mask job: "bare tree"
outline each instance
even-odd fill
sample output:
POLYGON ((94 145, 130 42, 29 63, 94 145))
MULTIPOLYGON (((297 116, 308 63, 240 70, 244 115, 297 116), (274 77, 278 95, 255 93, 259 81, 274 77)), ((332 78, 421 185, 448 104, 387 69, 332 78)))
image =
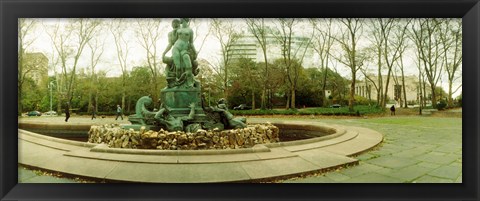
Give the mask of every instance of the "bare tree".
POLYGON ((382 34, 382 29, 385 29, 386 24, 381 22, 383 21, 371 19, 373 20, 369 20, 370 30, 369 34, 373 45, 372 48, 372 52, 375 52, 376 56, 377 74, 377 79, 375 80, 368 75, 367 74, 366 69, 362 69, 362 72, 366 78, 370 80, 374 86, 377 92, 377 106, 382 104, 384 90, 383 89, 383 77, 382 72, 384 65, 383 61, 383 57, 384 51, 383 52, 384 44, 386 39, 382 34))
MULTIPOLYGON (((407 21, 407 24, 401 24, 401 19, 392 19, 388 20, 385 29, 382 29, 382 35, 385 39, 384 48, 384 60, 388 70, 386 87, 384 94, 388 94, 389 78, 392 77, 395 83, 395 87, 400 85, 397 74, 396 73, 396 69, 393 68, 395 64, 401 69, 402 86, 401 90, 395 92, 400 92, 397 98, 401 105, 403 105, 403 101, 405 98, 405 108, 407 103, 406 103, 405 80, 402 56, 405 51, 406 47, 406 38, 409 21, 407 21), (394 76, 390 76, 393 71, 394 76), (403 90, 403 99, 401 94, 403 90)), ((382 105, 385 106, 387 97, 385 96, 383 99, 382 105)))
POLYGON ((408 104, 407 97, 407 93, 405 83, 405 66, 403 62, 404 54, 405 51, 408 47, 408 40, 406 40, 408 37, 408 27, 409 25, 412 21, 412 19, 408 19, 404 22, 398 22, 397 28, 395 33, 396 37, 396 40, 398 44, 399 52, 399 59, 397 59, 397 63, 398 69, 400 69, 402 81, 402 87, 403 99, 404 103, 403 105, 406 109, 408 104))
POLYGON ((341 57, 334 56, 335 59, 350 69, 352 77, 352 80, 350 88, 349 103, 349 109, 352 113, 353 108, 355 92, 356 76, 358 70, 361 69, 366 58, 365 54, 359 51, 358 43, 361 36, 362 35, 364 20, 359 18, 342 18, 340 21, 343 26, 342 33, 340 38, 334 38, 340 45, 344 53, 341 57))
POLYGON ((126 91, 127 86, 128 66, 127 64, 129 52, 129 41, 126 39, 125 34, 127 30, 127 27, 132 24, 123 19, 116 19, 111 22, 110 27, 110 31, 114 39, 117 54, 117 58, 121 69, 122 75, 121 74, 122 82, 122 108, 125 108, 126 91))
POLYGON ((294 28, 298 23, 300 19, 290 18, 278 18, 277 23, 278 31, 274 32, 274 34, 281 47, 281 52, 284 70, 287 82, 289 88, 289 92, 287 94, 287 100, 286 107, 287 109, 296 107, 295 100, 295 95, 297 87, 298 82, 299 74, 302 68, 303 59, 310 44, 312 40, 314 34, 314 30, 312 30, 312 36, 306 38, 298 39, 298 41, 294 41, 294 28), (296 47, 292 44, 297 43, 296 47))
POLYGON ((87 44, 90 50, 90 83, 91 87, 89 93, 88 106, 87 111, 90 112, 92 108, 96 113, 96 111, 98 107, 98 82, 96 72, 96 67, 99 62, 100 61, 104 51, 105 42, 105 38, 104 37, 100 37, 102 29, 97 29, 96 33, 94 35, 96 36, 91 39, 91 40, 87 42, 87 44))
POLYGON ((441 20, 433 18, 429 18, 427 19, 419 19, 412 25, 414 40, 415 44, 419 51, 425 74, 430 86, 432 95, 432 105, 435 109, 437 104, 437 99, 435 89, 440 78, 443 66, 442 59, 443 53, 441 47, 441 40, 439 36, 439 31, 441 23, 441 20))
POLYGON ((158 46, 158 41, 161 39, 162 33, 161 19, 153 18, 155 19, 142 19, 137 21, 138 28, 136 32, 140 45, 145 49, 146 53, 147 64, 152 74, 152 83, 154 91, 152 95, 153 100, 158 100, 159 94, 159 81, 158 79, 161 68, 160 70, 161 65, 159 55, 161 52, 158 46))
POLYGON ((25 63, 26 63, 24 57, 26 52, 30 45, 34 42, 35 38, 30 39, 29 40, 27 36, 31 35, 31 32, 33 32, 38 21, 24 18, 18 18, 18 45, 19 43, 18 52, 18 83, 17 87, 18 91, 18 115, 20 115, 23 109, 22 98, 23 91, 22 90, 25 79, 28 74, 34 71, 39 68, 28 67, 25 63))
POLYGON ((381 35, 384 39, 383 48, 383 56, 385 64, 387 68, 387 74, 384 95, 382 99, 381 106, 385 107, 388 96, 389 84, 394 64, 400 57, 400 48, 399 44, 394 44, 396 43, 395 38, 392 33, 394 32, 395 19, 391 18, 385 19, 380 18, 379 20, 381 24, 381 35))
MULTIPOLYGON (((266 94, 268 82, 269 72, 268 66, 267 49, 267 42, 268 32, 266 23, 264 18, 248 18, 246 19, 245 20, 247 25, 250 32, 255 38, 260 46, 262 50, 264 61, 264 78, 262 86, 261 105, 261 109, 265 109, 266 107, 266 94)), ((255 102, 254 91, 252 88, 252 108, 255 109, 254 104, 255 102)))
MULTIPOLYGON (((199 19, 192 18, 190 22, 191 26, 194 31, 194 41, 199 41, 197 40, 200 35, 201 25, 200 21, 197 20, 199 19)), ((203 35, 203 38, 201 38, 201 41, 199 46, 196 45, 194 46, 199 48, 196 48, 197 54, 198 55, 201 51, 204 45, 206 40, 212 31, 212 26, 210 26, 209 21, 206 21, 208 27, 209 27, 206 34, 203 35)))
POLYGON ((226 19, 220 19, 212 19, 212 25, 211 23, 213 29, 214 35, 219 41, 221 46, 221 50, 222 58, 221 66, 223 78, 223 87, 224 97, 228 99, 228 90, 229 80, 228 78, 229 66, 231 63, 232 56, 231 53, 231 48, 239 38, 239 34, 235 30, 235 25, 230 21, 226 19))
POLYGON ((462 77, 457 75, 458 72, 461 71, 462 57, 462 27, 461 20, 455 18, 455 21, 445 20, 441 27, 440 36, 444 53, 443 60, 446 72, 447 72, 448 86, 448 106, 453 108, 453 101, 452 94, 459 90, 462 86, 462 84, 459 84, 456 89, 453 89, 453 85, 455 81, 462 77))
POLYGON ((321 105, 325 107, 326 105, 326 100, 325 93, 327 82, 327 78, 329 66, 330 58, 330 52, 334 43, 334 37, 332 31, 332 26, 333 18, 324 19, 326 18, 318 18, 314 19, 309 19, 312 25, 318 34, 314 40, 316 44, 312 46, 319 56, 320 62, 320 66, 323 72, 322 93, 321 105))
POLYGON ((65 99, 70 102, 72 102, 75 83, 77 67, 79 61, 85 47, 89 41, 93 38, 95 31, 100 24, 100 21, 95 19, 88 19, 81 18, 77 19, 70 19, 66 25, 61 27, 58 22, 49 33, 51 40, 60 59, 62 70, 62 81, 60 86, 65 87, 65 99), (67 61, 73 59, 72 63, 67 61))

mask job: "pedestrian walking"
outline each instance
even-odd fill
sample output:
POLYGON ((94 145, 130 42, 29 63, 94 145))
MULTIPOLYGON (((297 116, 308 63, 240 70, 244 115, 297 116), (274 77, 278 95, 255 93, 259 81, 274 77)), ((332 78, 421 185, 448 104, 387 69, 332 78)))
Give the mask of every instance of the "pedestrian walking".
POLYGON ((395 106, 393 105, 390 107, 391 115, 395 115, 395 106))
POLYGON ((65 115, 66 117, 65 122, 68 122, 69 117, 70 118, 69 103, 68 101, 66 104, 65 111, 65 115))
POLYGON ((96 108, 93 104, 92 106, 92 116, 91 120, 96 119, 96 108))
POLYGON ((114 120, 117 120, 119 116, 120 118, 121 116, 121 120, 123 120, 122 112, 122 108, 119 106, 121 105, 117 105, 116 115, 116 119, 114 120))

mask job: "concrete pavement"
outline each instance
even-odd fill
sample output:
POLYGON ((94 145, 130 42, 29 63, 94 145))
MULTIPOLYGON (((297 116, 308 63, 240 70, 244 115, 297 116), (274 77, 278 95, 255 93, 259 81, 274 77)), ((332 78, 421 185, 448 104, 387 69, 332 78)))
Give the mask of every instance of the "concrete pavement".
MULTIPOLYGON (((282 181, 288 183, 462 183, 462 118, 444 118, 409 116, 399 116, 397 117, 390 117, 366 119, 359 118, 355 119, 322 119, 321 121, 325 123, 334 123, 344 125, 351 125, 374 129, 384 134, 384 142, 373 150, 355 157, 359 161, 359 165, 346 168, 320 175, 303 178, 296 178, 282 181)), ((304 120, 305 121, 316 121, 314 120, 304 120)))

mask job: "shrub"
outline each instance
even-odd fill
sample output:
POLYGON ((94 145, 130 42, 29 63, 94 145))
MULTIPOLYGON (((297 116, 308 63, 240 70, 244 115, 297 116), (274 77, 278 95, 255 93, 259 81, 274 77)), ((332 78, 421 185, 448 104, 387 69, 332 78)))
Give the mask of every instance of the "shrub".
POLYGON ((437 105, 437 109, 440 110, 444 110, 446 108, 447 104, 447 102, 446 101, 442 99, 442 101, 441 99, 437 105))
POLYGON ((377 103, 374 101, 372 101, 364 97, 360 96, 355 96, 355 105, 374 105, 377 103))

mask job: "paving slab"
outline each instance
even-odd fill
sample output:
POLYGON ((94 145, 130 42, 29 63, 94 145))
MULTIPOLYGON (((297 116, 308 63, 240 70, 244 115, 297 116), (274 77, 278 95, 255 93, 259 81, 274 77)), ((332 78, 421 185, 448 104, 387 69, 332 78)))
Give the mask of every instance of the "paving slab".
POLYGON ((376 173, 373 172, 365 174, 346 180, 342 181, 342 183, 402 183, 403 181, 399 179, 383 175, 376 173))
POLYGON ((348 176, 338 172, 329 172, 331 173, 327 173, 324 175, 328 178, 337 182, 345 181, 346 180, 350 179, 352 178, 348 176))
POLYGON ((34 171, 28 170, 24 168, 18 168, 18 180, 20 184, 22 180, 23 181, 24 181, 34 177, 37 177, 38 176, 34 171))
POLYGON ((450 154, 439 152, 432 152, 416 157, 415 158, 415 159, 426 162, 441 164, 446 165, 458 160, 459 156, 455 154, 450 154))
POLYGON ((354 166, 349 168, 343 169, 342 168, 341 173, 345 175, 353 178, 365 174, 375 172, 381 169, 383 167, 372 164, 370 164, 365 162, 361 162, 358 166, 354 166))
POLYGON ((427 174, 429 172, 433 170, 433 168, 428 168, 416 165, 412 165, 407 167, 396 170, 391 172, 387 175, 384 176, 387 176, 392 177, 400 179, 405 182, 411 182, 415 179, 427 174))
POLYGON ((440 164, 436 163, 424 162, 420 162, 422 163, 418 163, 417 165, 422 167, 431 168, 435 169, 441 166, 440 164))
POLYGON ((431 152, 431 149, 430 149, 423 147, 417 147, 415 148, 409 149, 400 151, 396 153, 392 153, 392 156, 398 157, 409 158, 414 157, 421 156, 427 153, 431 152))
POLYGON ((391 168, 401 168, 413 165, 420 162, 412 158, 406 158, 390 156, 385 156, 383 157, 376 158, 374 159, 368 160, 368 163, 384 167, 391 168))
POLYGON ((419 178, 412 182, 415 183, 453 183, 453 180, 448 179, 444 178, 441 178, 433 176, 427 175, 425 175, 419 178))
POLYGON ((460 174, 462 171, 461 167, 449 166, 442 166, 428 173, 428 174, 432 176, 444 178, 453 180, 457 179, 460 174))

